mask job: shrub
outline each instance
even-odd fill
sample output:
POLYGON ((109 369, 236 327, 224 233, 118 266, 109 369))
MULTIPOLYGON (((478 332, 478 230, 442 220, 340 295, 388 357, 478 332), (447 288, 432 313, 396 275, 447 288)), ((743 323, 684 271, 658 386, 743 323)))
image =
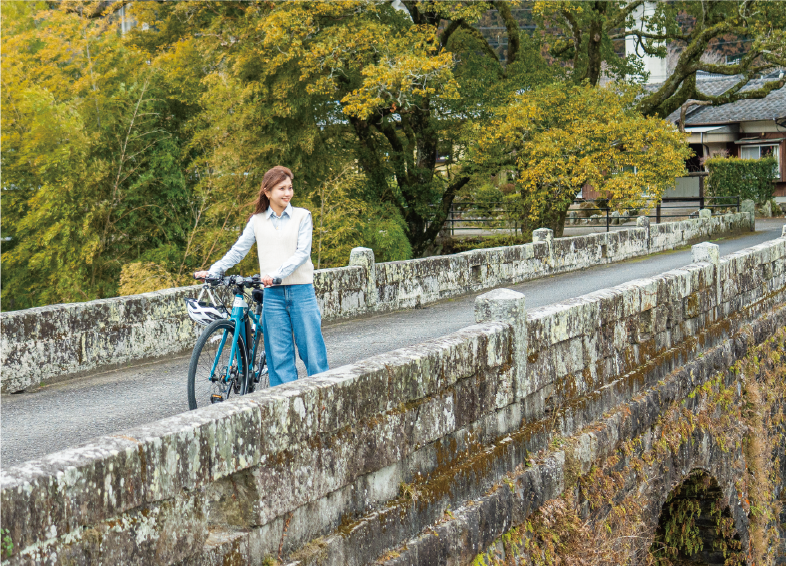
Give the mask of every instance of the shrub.
POLYGON ((713 158, 706 160, 705 164, 709 172, 706 183, 706 195, 710 197, 730 196, 753 200, 757 204, 762 204, 772 198, 774 190, 773 173, 777 165, 776 159, 769 157, 764 159, 754 160, 747 160, 736 158, 713 158))
POLYGON ((487 218, 495 218, 499 216, 500 209, 505 195, 499 188, 491 184, 486 184, 477 189, 474 196, 478 214, 487 218))

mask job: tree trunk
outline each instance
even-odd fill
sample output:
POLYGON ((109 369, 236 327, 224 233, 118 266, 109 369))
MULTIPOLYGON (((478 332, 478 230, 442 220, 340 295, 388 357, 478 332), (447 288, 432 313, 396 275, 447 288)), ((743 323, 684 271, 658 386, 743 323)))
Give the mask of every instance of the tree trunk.
POLYGON ((448 215, 456 193, 471 179, 468 177, 463 177, 454 181, 445 191, 438 209, 428 223, 419 215, 412 215, 407 222, 408 229, 410 232, 408 236, 413 252, 414 257, 421 257, 425 255, 431 247, 436 239, 448 215))
POLYGON ((591 22, 587 39, 587 68, 585 78, 589 80, 590 85, 597 86, 601 77, 602 63, 602 56, 601 49, 603 33, 603 21, 601 18, 605 17, 607 6, 607 2, 595 2, 595 6, 594 10, 598 17, 591 22))
MULTIPOLYGON (((528 211, 522 220, 522 235, 527 231, 531 232, 539 228, 548 228, 553 231, 555 237, 562 237, 564 233, 564 227, 568 212, 573 200, 569 201, 558 201, 549 209, 540 213, 533 221, 528 211)), ((576 195, 579 191, 575 191, 572 195, 576 195)))

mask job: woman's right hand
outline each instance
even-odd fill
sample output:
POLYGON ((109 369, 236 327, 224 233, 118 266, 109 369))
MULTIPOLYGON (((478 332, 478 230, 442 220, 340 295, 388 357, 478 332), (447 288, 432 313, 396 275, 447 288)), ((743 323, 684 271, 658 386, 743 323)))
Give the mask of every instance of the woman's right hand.
POLYGON ((202 270, 204 271, 199 271, 194 273, 194 278, 197 279, 203 280, 210 274, 208 273, 210 272, 202 270))
POLYGON ((272 277, 268 275, 263 275, 260 279, 266 287, 272 286, 273 285, 273 281, 272 277))

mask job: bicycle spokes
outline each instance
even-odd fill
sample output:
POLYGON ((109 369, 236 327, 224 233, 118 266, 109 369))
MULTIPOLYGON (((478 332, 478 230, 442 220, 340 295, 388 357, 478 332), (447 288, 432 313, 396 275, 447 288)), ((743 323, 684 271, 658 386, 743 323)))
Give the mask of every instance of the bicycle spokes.
POLYGON ((227 400, 232 395, 241 395, 247 393, 248 369, 245 341, 242 336, 235 337, 235 327, 232 321, 217 321, 208 326, 199 338, 194 350, 189 368, 188 387, 189 405, 191 409, 227 400))

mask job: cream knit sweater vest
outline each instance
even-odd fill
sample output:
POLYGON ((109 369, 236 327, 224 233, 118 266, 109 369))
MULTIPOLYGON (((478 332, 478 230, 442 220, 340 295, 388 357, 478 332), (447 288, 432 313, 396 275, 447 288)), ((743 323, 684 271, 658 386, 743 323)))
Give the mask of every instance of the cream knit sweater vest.
MULTIPOLYGON (((307 209, 293 207, 291 219, 277 229, 264 213, 254 215, 254 231, 256 239, 261 275, 271 275, 290 257, 296 252, 300 224, 309 213, 307 209)), ((282 285, 312 284, 314 267, 309 257, 305 262, 298 267, 295 271, 283 280, 282 285)))

